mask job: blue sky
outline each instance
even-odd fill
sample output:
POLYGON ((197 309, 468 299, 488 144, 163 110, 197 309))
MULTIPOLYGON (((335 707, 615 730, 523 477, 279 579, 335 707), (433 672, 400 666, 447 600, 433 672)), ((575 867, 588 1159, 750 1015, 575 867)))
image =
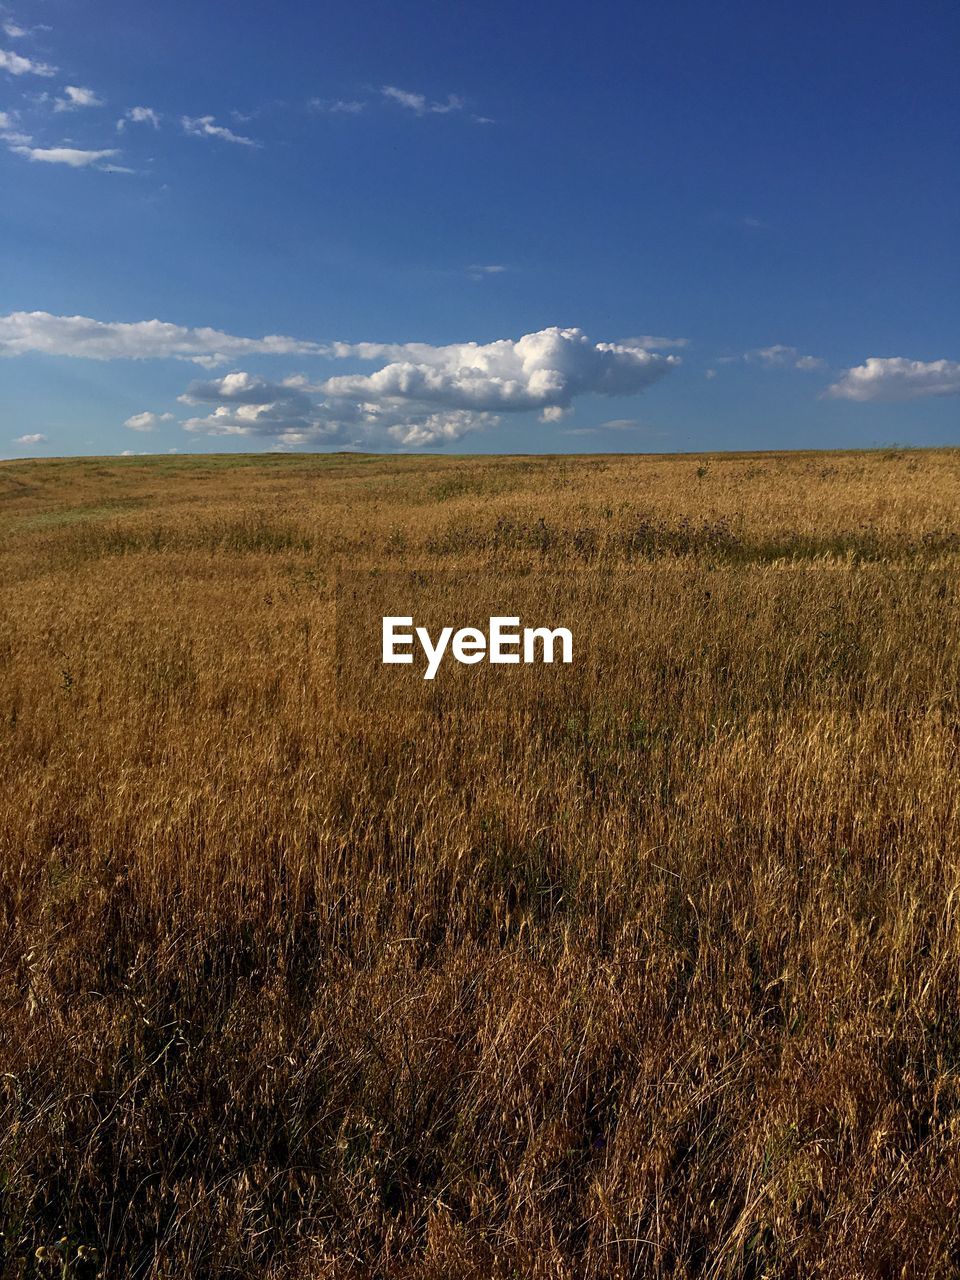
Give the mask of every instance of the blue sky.
POLYGON ((960 443, 960 173, 959 12, 953 3, 802 4, 730 2, 455 4, 451 3, 215 5, 23 0, 0 9, 0 456, 339 448, 512 452, 694 450, 960 443))

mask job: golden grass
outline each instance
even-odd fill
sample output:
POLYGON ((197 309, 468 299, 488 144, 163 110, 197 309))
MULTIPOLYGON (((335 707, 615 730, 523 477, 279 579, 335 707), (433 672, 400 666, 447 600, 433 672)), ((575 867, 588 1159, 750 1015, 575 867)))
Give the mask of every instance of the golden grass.
POLYGON ((0 996, 0 1275, 9 1276, 404 1278, 421 1280, 960 1276, 960 501, 960 454, 889 449, 878 453, 574 458, 265 457, 71 461, 0 464, 0 996), (373 569, 401 596, 409 570, 421 600, 459 626, 469 576, 579 617, 582 661, 571 671, 455 671, 430 687, 350 662, 351 613, 341 610, 339 676, 334 602, 337 580, 368 584, 373 569))

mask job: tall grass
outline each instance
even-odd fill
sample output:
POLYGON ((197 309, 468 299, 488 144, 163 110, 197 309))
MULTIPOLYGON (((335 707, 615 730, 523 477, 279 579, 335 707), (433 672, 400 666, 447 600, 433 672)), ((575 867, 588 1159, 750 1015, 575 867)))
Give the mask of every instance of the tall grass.
POLYGON ((0 1272, 2 1276, 622 1279, 947 1277, 960 1274, 960 642, 959 457, 953 451, 580 459, 358 459, 130 460, 0 466, 0 914, 0 1272), (433 687, 337 661, 336 583, 361 570, 394 582, 405 565, 437 617, 465 607, 460 580, 525 591, 577 616, 582 659, 571 671, 444 671, 433 687))

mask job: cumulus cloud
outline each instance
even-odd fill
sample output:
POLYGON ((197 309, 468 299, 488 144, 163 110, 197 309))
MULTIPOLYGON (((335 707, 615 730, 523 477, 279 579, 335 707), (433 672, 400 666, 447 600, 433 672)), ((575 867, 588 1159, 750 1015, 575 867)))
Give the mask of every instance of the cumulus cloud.
POLYGON ((330 401, 314 404, 308 414, 299 413, 295 404, 283 399, 261 405, 227 403, 219 405, 210 414, 186 419, 182 425, 188 432, 213 436, 238 436, 273 440, 276 446, 292 447, 300 445, 352 447, 392 447, 419 448, 450 443, 475 430, 495 424, 501 420, 496 415, 453 410, 428 413, 412 410, 388 410, 374 403, 361 404, 330 401))
POLYGON ((275 385, 244 371, 238 371, 213 380, 194 382, 180 398, 182 402, 191 403, 231 399, 249 403, 266 403, 275 393, 275 385))
POLYGON ((185 430, 214 436, 274 436, 285 438, 291 433, 299 433, 304 441, 309 438, 336 434, 336 425, 316 419, 311 420, 296 413, 289 413, 284 402, 261 404, 217 405, 208 415, 189 418, 182 423, 185 430))
MULTIPOLYGON (((190 384, 180 401, 205 410, 183 423, 188 431, 207 434, 270 437, 287 443, 350 444, 377 442, 412 447, 448 442, 500 421, 500 415, 533 411, 545 422, 560 421, 582 395, 630 396, 644 390, 680 362, 677 356, 654 353, 636 339, 618 343, 594 342, 577 328, 556 328, 484 344, 472 342, 438 346, 422 343, 318 343, 277 335, 251 339, 208 328, 193 329, 159 321, 103 322, 84 317, 19 312, 0 317, 0 355, 11 357, 29 352, 102 360, 164 358, 192 361, 205 367, 248 356, 305 356, 375 362, 381 366, 372 373, 355 373, 312 381, 301 374, 274 381, 242 369, 190 384)), ((126 420, 128 428, 146 431, 167 417, 144 412, 126 420)))
POLYGON ((23 445, 29 445, 46 442, 47 436, 41 433, 32 433, 23 435, 14 439, 12 443, 23 445))
POLYGON ((15 21, 6 19, 0 24, 0 28, 8 38, 15 39, 26 37, 30 32, 15 21))
POLYGON ((156 131, 160 126, 160 114, 152 108, 143 106, 135 106, 127 110, 122 118, 117 121, 117 130, 121 132, 125 129, 127 123, 143 123, 150 124, 156 131))
POLYGON ((102 360, 172 358, 192 361, 205 366, 220 364, 239 357, 258 355, 326 355, 331 349, 319 344, 276 335, 253 339, 227 334, 211 328, 190 328, 157 320, 131 322, 104 322, 82 316, 59 316, 44 312, 15 312, 0 317, 0 356, 14 356, 27 353, 35 353, 102 360))
POLYGON ((333 437, 338 435, 342 424, 320 414, 313 399, 296 384, 272 382, 244 371, 236 371, 218 379, 193 382, 179 399, 187 405, 214 405, 212 413, 187 419, 183 424, 186 430, 212 435, 273 436, 284 439, 289 443, 301 443, 313 437, 333 437), (294 434, 303 439, 292 440, 294 434))
MULTIPOLYGON (((383 348, 396 357, 372 375, 349 375, 330 378, 322 387, 329 395, 399 403, 438 404, 446 408, 486 412, 567 409, 574 397, 586 393, 629 395, 639 392, 664 375, 679 358, 656 355, 642 348, 613 343, 594 343, 579 329, 550 328, 515 340, 502 340, 487 344, 467 343, 435 348, 418 343, 402 348, 383 348)), ((362 344, 355 354, 370 353, 369 344, 362 344)))
POLYGON ((308 410, 313 403, 301 388, 299 380, 289 380, 279 384, 239 370, 214 380, 193 382, 181 398, 182 402, 190 404, 225 401, 239 404, 264 405, 283 399, 308 410))
POLYGON ((117 166, 102 163, 119 154, 115 149, 97 150, 87 150, 64 147, 46 148, 37 148, 24 144, 18 144, 10 147, 16 154, 23 155, 31 161, 63 165, 73 168, 87 168, 91 166, 112 171, 126 171, 117 166))
POLYGON ((466 411, 452 411, 435 413, 395 424, 387 428, 387 434, 394 440, 405 447, 421 447, 455 442, 469 432, 499 422, 495 415, 470 413, 466 411))
POLYGON ((587 394, 632 395, 646 388, 679 362, 677 357, 656 355, 638 346, 592 342, 579 329, 552 329, 487 344, 468 343, 439 347, 423 344, 332 344, 326 354, 336 357, 387 361, 377 372, 332 377, 315 384, 300 376, 275 383, 240 370, 215 380, 193 382, 181 399, 188 404, 215 404, 214 412, 187 420, 186 430, 213 434, 277 436, 291 442, 388 443, 412 448, 447 443, 500 421, 503 414, 537 410, 543 422, 557 422, 569 412, 576 397, 587 394))
POLYGON ((146 411, 133 415, 124 421, 124 427, 137 432, 148 432, 153 430, 162 423, 173 420, 174 415, 168 412, 162 414, 146 411))
POLYGON ((4 70, 13 76, 30 75, 45 77, 52 77, 56 72, 56 68, 47 64, 20 55, 11 51, 0 50, 0 70, 4 70))
POLYGON ((929 362, 917 361, 901 357, 882 358, 870 357, 862 364, 847 370, 825 393, 827 397, 864 402, 903 401, 935 396, 960 395, 960 362, 943 359, 929 362))
MULTIPOLYGON (((300 379, 300 388, 340 400, 401 403, 485 412, 566 409, 576 396, 587 393, 630 395, 644 389, 680 362, 676 356, 655 354, 633 340, 623 343, 594 343, 579 329, 551 328, 513 340, 438 346, 422 343, 319 343, 276 334, 252 339, 209 328, 191 328, 154 319, 134 322, 105 322, 82 316, 59 316, 44 312, 16 312, 0 317, 0 357, 34 353, 103 360, 169 358, 192 361, 206 367, 249 356, 312 356, 384 363, 375 373, 334 377, 312 386, 300 379)), ((253 394, 249 385, 219 380, 219 400, 253 394)), ((283 389, 288 393, 299 383, 289 379, 283 389)))
POLYGON ((181 116, 181 124, 185 132, 192 136, 213 138, 228 142, 253 148, 260 147, 259 143, 248 137, 237 134, 227 127, 216 124, 214 116, 193 117, 181 116))
POLYGON ((55 112, 71 111, 80 108, 102 106, 103 102, 91 89, 79 86, 67 85, 64 89, 65 96, 55 99, 54 108, 55 112))
POLYGON ((448 114, 462 109, 464 104, 462 99, 456 95, 449 95, 446 102, 431 102, 422 94, 387 85, 381 88, 381 95, 419 116, 431 114, 448 114))

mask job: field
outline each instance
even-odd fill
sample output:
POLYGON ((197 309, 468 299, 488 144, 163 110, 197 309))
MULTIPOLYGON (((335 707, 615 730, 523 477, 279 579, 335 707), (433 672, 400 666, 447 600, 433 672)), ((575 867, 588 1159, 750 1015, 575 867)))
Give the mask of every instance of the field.
POLYGON ((890 449, 859 453, 555 458, 292 456, 97 459, 0 463, 0 1276, 460 1280, 802 1280, 960 1277, 960 452, 890 449), (592 635, 581 666, 510 675, 486 667, 397 682, 354 661, 350 590, 376 612, 378 581, 452 615, 469 580, 572 611, 592 635))

